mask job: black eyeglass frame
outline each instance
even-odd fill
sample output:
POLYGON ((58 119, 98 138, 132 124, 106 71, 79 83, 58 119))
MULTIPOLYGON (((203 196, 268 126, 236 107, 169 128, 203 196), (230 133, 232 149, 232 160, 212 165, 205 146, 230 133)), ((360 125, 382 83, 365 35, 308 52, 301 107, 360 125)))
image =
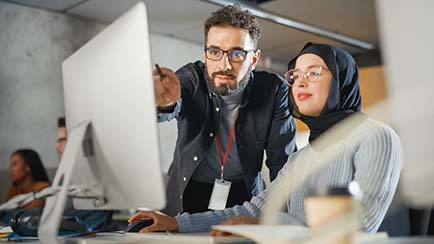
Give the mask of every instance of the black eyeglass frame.
POLYGON ((240 63, 245 61, 248 53, 254 51, 256 51, 256 49, 251 49, 247 50, 239 49, 235 48, 235 49, 224 50, 217 47, 204 47, 205 57, 210 60, 214 61, 218 61, 222 60, 223 57, 226 52, 229 61, 237 63, 240 63), (220 51, 221 51, 221 55, 220 58, 210 58, 208 55, 208 51, 212 49, 220 51), (231 53, 232 52, 242 52, 243 54, 243 59, 241 60, 233 60, 231 53))

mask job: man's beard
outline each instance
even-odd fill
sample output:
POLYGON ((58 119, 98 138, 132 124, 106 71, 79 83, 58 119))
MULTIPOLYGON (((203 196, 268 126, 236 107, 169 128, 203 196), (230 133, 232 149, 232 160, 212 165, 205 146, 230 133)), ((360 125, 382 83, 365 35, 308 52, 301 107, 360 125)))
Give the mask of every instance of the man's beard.
MULTIPOLYGON (((250 79, 250 75, 253 67, 249 67, 248 72, 246 72, 245 76, 237 83, 235 88, 232 88, 227 85, 221 85, 220 87, 216 87, 214 81, 215 79, 218 75, 230 77, 233 80, 237 80, 237 76, 231 73, 229 70, 225 71, 220 71, 212 73, 210 77, 206 69, 205 74, 206 72, 206 80, 209 85, 209 86, 216 95, 225 96, 233 95, 241 93, 245 88, 247 86, 250 79)), ((205 67, 206 68, 206 64, 205 67)))

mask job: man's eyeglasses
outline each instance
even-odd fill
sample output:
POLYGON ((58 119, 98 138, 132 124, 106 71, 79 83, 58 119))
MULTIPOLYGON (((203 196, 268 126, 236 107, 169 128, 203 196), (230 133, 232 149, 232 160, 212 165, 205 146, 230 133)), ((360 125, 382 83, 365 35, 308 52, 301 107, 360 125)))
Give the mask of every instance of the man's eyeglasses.
POLYGON ((209 47, 204 49, 206 58, 215 61, 220 61, 226 52, 229 60, 233 62, 242 62, 246 59, 247 53, 252 52, 250 51, 255 51, 255 49, 247 50, 238 49, 224 50, 214 47, 209 47))
POLYGON ((295 82, 303 77, 309 82, 314 82, 318 81, 324 70, 325 71, 329 71, 329 69, 319 65, 313 65, 315 66, 311 66, 304 72, 298 69, 292 69, 288 71, 284 74, 286 80, 289 86, 293 86, 295 82))

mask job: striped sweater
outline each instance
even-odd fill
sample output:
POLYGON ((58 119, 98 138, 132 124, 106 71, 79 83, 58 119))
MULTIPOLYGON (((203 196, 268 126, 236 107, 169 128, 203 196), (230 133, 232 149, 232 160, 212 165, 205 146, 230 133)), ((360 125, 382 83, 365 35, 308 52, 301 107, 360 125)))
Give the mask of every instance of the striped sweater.
POLYGON ((285 223, 305 225, 304 198, 311 187, 320 186, 344 186, 354 180, 359 184, 363 195, 360 201, 363 210, 359 217, 359 228, 364 231, 372 233, 377 231, 385 216, 396 190, 403 162, 402 148, 399 138, 393 130, 385 124, 368 118, 350 130, 347 134, 330 145, 326 149, 322 150, 310 145, 291 155, 276 179, 267 189, 241 206, 237 206, 218 211, 210 211, 202 213, 192 214, 184 213, 176 217, 179 227, 179 232, 206 232, 210 230, 212 225, 216 225, 225 220, 237 215, 243 215, 253 217, 260 217, 267 197, 278 185, 282 185, 282 181, 288 182, 287 177, 293 182, 302 182, 298 184, 291 184, 291 194, 287 202, 287 213, 285 213, 285 223), (304 179, 300 179, 304 172, 309 172, 313 168, 317 168, 315 172, 304 179), (334 152, 324 161, 324 152, 329 150, 334 152))

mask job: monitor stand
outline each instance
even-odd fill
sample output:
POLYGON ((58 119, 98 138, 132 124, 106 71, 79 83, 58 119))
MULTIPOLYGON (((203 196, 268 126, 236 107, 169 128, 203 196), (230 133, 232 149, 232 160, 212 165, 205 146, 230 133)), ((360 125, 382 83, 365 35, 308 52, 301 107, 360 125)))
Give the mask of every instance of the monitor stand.
POLYGON ((60 191, 46 199, 45 206, 40 221, 38 229, 38 236, 40 241, 45 244, 52 243, 57 243, 57 237, 67 198, 67 195, 71 177, 74 167, 78 161, 87 161, 85 158, 89 152, 92 153, 90 134, 91 122, 89 120, 81 123, 71 131, 68 136, 67 143, 58 168, 52 183, 52 187, 61 187, 60 191))

